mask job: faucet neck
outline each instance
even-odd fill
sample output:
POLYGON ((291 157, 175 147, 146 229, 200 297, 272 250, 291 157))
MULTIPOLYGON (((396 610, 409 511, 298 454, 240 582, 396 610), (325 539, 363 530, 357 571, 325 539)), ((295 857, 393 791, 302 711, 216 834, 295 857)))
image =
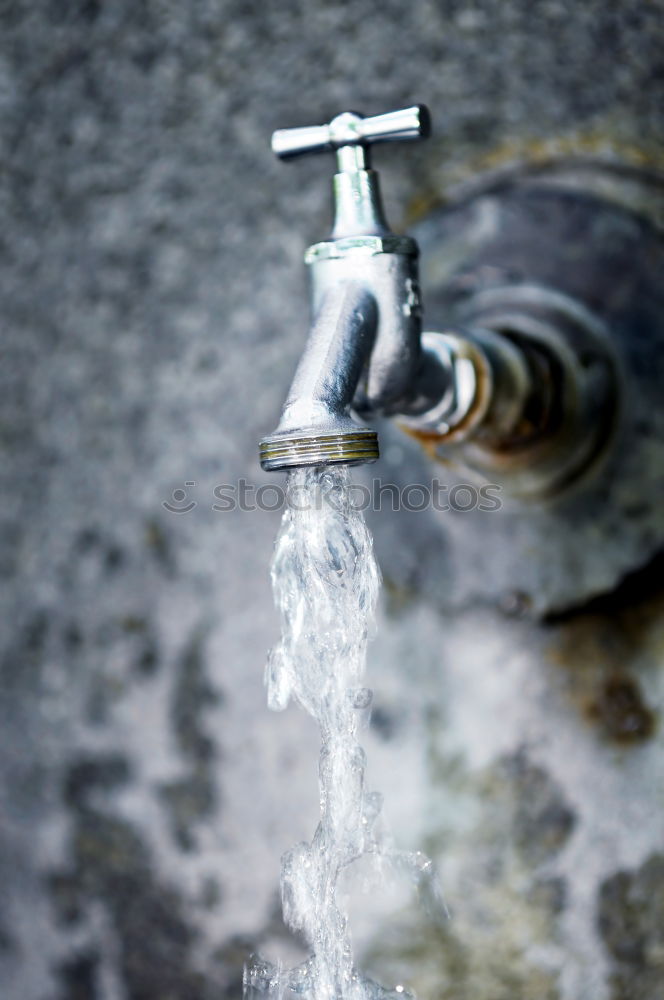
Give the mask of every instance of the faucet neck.
POLYGON ((333 179, 333 192, 335 211, 332 239, 363 235, 388 235, 391 231, 384 215, 377 171, 370 169, 368 148, 360 145, 341 146, 337 151, 337 160, 338 170, 333 179))

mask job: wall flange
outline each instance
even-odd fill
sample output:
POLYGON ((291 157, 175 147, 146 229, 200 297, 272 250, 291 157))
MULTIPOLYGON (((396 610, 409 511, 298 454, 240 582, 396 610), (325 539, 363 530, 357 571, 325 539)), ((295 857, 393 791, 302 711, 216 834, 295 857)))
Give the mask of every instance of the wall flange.
MULTIPOLYGON (((413 231, 422 251, 422 279, 426 328, 485 325, 501 328, 524 322, 527 300, 567 311, 567 347, 583 360, 591 391, 587 398, 597 402, 605 431, 587 444, 581 477, 570 454, 569 477, 563 464, 550 482, 556 489, 541 489, 548 463, 515 469, 511 456, 498 456, 476 444, 436 448, 445 463, 434 467, 409 446, 384 473, 398 483, 423 482, 436 476, 449 486, 482 480, 501 486, 501 509, 489 514, 478 510, 436 512, 398 528, 412 532, 412 558, 382 546, 380 517, 374 522, 379 553, 387 575, 400 582, 439 594, 444 606, 459 606, 478 599, 543 615, 571 608, 614 588, 623 577, 649 562, 664 543, 664 514, 660 500, 664 483, 664 314, 664 239, 654 220, 601 196, 598 171, 574 174, 593 180, 586 189, 558 184, 556 176, 516 177, 433 213, 413 231), (618 405, 605 412, 607 378, 615 382, 618 405), (486 575, 477 574, 477 564, 487 566, 486 575)), ((392 428, 384 452, 398 456, 400 434, 392 428)), ((643 177, 645 205, 652 177, 643 177)), ((662 191, 658 188, 651 202, 656 205, 662 191)))

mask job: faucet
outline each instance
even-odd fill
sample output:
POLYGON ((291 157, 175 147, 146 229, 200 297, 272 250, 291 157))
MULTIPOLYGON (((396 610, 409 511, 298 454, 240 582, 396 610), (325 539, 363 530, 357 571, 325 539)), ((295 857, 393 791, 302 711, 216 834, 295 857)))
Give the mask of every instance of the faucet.
POLYGON ((501 321, 493 330, 489 322, 431 332, 422 331, 422 307, 418 273, 418 245, 413 238, 392 233, 385 218, 377 173, 370 167, 371 146, 383 142, 424 139, 430 134, 430 117, 425 105, 416 106, 371 117, 344 111, 325 125, 277 130, 272 137, 272 151, 282 159, 329 151, 336 152, 337 170, 333 180, 334 222, 329 240, 312 245, 304 254, 311 276, 312 327, 275 431, 260 442, 260 462, 264 470, 286 470, 303 466, 371 463, 379 458, 377 432, 356 418, 397 417, 401 427, 427 447, 470 445, 475 454, 490 455, 493 469, 506 453, 519 455, 523 466, 540 463, 547 488, 576 474, 606 435, 598 430, 597 410, 606 408, 606 399, 590 399, 577 354, 589 335, 578 308, 567 310, 559 295, 529 303, 527 289, 517 290, 521 309, 536 310, 529 327, 545 328, 547 321, 553 333, 540 336, 516 335, 501 321))

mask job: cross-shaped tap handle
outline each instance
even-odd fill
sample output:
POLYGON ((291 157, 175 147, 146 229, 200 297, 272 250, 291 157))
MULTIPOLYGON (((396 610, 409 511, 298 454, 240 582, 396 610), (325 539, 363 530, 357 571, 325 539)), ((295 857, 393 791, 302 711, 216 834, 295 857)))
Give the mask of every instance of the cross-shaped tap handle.
POLYGON ((332 235, 334 239, 348 236, 389 234, 390 230, 384 216, 376 172, 369 168, 369 147, 372 143, 425 138, 430 132, 429 110, 423 105, 416 106, 371 117, 364 117, 356 112, 344 112, 325 125, 277 130, 272 137, 272 149, 279 158, 286 159, 308 153, 335 151, 337 155, 337 170, 333 183, 335 210, 335 220, 332 235))
POLYGON ((335 117, 330 124, 277 130, 272 134, 272 150, 279 158, 286 159, 304 154, 338 150, 348 147, 366 147, 373 143, 426 138, 430 132, 430 118, 428 110, 423 104, 366 118, 356 112, 345 112, 335 117))

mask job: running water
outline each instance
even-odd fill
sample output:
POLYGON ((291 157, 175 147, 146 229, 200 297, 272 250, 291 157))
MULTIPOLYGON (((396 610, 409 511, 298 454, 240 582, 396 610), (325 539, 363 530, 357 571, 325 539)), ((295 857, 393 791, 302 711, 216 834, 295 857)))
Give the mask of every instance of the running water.
POLYGON ((298 469, 289 474, 288 490, 289 502, 276 543, 272 567, 273 588, 282 623, 282 639, 269 655, 266 674, 269 708, 282 710, 292 697, 319 722, 321 733, 319 772, 321 818, 311 843, 300 843, 282 857, 281 892, 285 923, 305 938, 312 952, 304 964, 289 971, 258 958, 244 972, 244 998, 267 996, 279 1000, 297 995, 313 1000, 383 1000, 408 997, 401 985, 390 991, 362 977, 354 967, 347 915, 342 911, 336 894, 340 875, 350 864, 368 853, 407 871, 429 899, 437 902, 438 888, 430 861, 420 853, 397 852, 384 844, 376 825, 383 798, 365 787, 365 754, 358 741, 359 730, 368 719, 372 692, 361 685, 380 582, 371 539, 361 511, 352 508, 351 483, 347 467, 298 469))

